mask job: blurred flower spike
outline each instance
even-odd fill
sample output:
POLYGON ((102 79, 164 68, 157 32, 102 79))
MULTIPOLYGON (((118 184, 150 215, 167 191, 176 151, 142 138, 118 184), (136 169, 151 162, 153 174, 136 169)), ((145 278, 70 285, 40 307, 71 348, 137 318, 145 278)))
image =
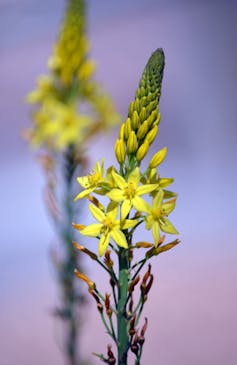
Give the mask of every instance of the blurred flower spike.
POLYGON ((37 86, 35 90, 28 94, 27 99, 28 103, 33 104, 34 108, 32 114, 33 125, 28 134, 33 145, 40 147, 45 147, 51 150, 62 150, 71 145, 78 145, 84 144, 96 133, 114 125, 119 121, 119 117, 115 111, 112 101, 99 84, 94 80, 95 64, 89 57, 89 44, 86 34, 85 9, 85 4, 84 0, 68 0, 66 11, 57 40, 53 48, 53 51, 48 63, 49 74, 40 76, 37 81, 37 86), (85 114, 83 110, 87 111, 85 114))
MULTIPOLYGON (((160 166, 167 156, 167 148, 162 146, 151 158, 147 163, 144 159, 157 135, 160 121, 159 103, 164 66, 164 54, 162 49, 157 49, 151 56, 145 68, 134 99, 129 106, 127 119, 120 127, 118 138, 115 143, 114 150, 118 165, 105 168, 103 163, 97 162, 95 169, 90 175, 76 178, 83 190, 76 196, 75 200, 86 198, 90 201, 89 210, 93 218, 97 221, 85 226, 81 222, 73 227, 78 229, 81 235, 92 237, 98 241, 98 250, 99 256, 96 261, 101 265, 110 276, 111 291, 113 295, 115 311, 111 310, 107 323, 103 315, 103 304, 100 305, 100 313, 107 331, 116 343, 118 352, 118 365, 127 365, 127 358, 129 349, 136 355, 136 364, 140 364, 145 332, 147 327, 147 318, 140 334, 137 328, 139 319, 153 282, 154 277, 149 262, 148 269, 140 282, 140 298, 137 304, 134 303, 133 292, 140 281, 140 271, 149 260, 163 252, 170 250, 178 244, 179 240, 164 244, 165 238, 161 232, 171 235, 179 234, 177 230, 168 218, 175 208, 176 204, 177 194, 166 189, 174 180, 170 178, 160 176, 160 166), (142 227, 151 232, 153 242, 136 242, 133 233, 142 227), (109 247, 109 254, 117 256, 117 273, 113 265, 104 265, 107 261, 109 247), (137 249, 146 251, 142 259, 136 262, 135 253, 137 249), (115 334, 113 322, 114 315, 116 318, 117 334, 115 334), (105 255, 104 261, 100 261, 100 257, 105 255)), ((105 308, 109 307, 105 299, 109 296, 98 292, 98 285, 95 294, 104 299, 105 308)), ((106 363, 106 358, 102 355, 97 355, 106 363)))

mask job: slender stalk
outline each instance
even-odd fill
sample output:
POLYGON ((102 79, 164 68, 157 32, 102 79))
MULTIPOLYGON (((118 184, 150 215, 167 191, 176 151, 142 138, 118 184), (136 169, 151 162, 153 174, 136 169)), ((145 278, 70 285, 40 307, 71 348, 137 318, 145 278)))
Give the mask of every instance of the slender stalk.
POLYGON ((121 247, 119 257, 119 280, 118 301, 117 324, 118 351, 118 365, 127 365, 127 354, 129 347, 128 325, 128 320, 126 317, 126 305, 128 288, 129 274, 129 270, 128 251, 122 248, 121 247))
POLYGON ((74 232, 72 228, 71 222, 74 221, 74 217, 75 213, 73 203, 73 177, 75 169, 75 165, 74 161, 75 155, 75 151, 73 147, 70 147, 65 154, 65 160, 63 168, 64 198, 62 202, 62 211, 64 219, 64 224, 62 228, 61 235, 63 250, 63 259, 61 272, 59 276, 62 294, 62 305, 66 314, 65 319, 65 351, 69 365, 79 365, 78 342, 79 329, 78 325, 79 321, 78 305, 83 301, 83 297, 79 295, 78 290, 76 287, 76 279, 74 273, 74 268, 79 266, 79 262, 78 261, 79 257, 78 253, 73 249, 72 242, 74 239, 74 232))

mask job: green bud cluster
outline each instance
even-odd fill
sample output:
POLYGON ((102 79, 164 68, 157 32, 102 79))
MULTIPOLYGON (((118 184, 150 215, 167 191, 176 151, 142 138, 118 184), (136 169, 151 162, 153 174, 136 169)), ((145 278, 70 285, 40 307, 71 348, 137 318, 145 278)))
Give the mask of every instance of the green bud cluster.
POLYGON ((151 56, 145 68, 137 90, 135 95, 135 99, 131 103, 128 110, 128 117, 125 123, 121 127, 119 133, 119 139, 124 141, 123 146, 124 150, 121 152, 121 142, 118 149, 115 144, 115 154, 119 163, 131 162, 132 158, 135 165, 139 165, 142 160, 146 155, 158 132, 158 127, 160 120, 159 106, 158 105, 161 93, 161 87, 165 62, 164 61, 164 54, 162 49, 157 49, 151 56))

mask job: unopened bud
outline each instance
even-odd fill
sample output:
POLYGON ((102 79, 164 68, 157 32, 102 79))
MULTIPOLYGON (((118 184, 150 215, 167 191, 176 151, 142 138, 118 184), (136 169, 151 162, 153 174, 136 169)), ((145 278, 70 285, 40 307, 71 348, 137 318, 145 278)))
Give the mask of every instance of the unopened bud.
POLYGON ((160 123, 161 115, 159 112, 158 115, 156 119, 153 123, 153 127, 155 125, 158 125, 160 123))
POLYGON ((124 143, 122 139, 118 139, 115 144, 115 153, 117 160, 120 163, 118 164, 122 164, 124 162, 125 158, 125 150, 124 143))
POLYGON ((146 113, 146 108, 144 107, 143 106, 139 115, 139 118, 142 123, 144 120, 146 120, 147 112, 146 113))
POLYGON ((144 158, 147 153, 149 149, 149 144, 147 140, 146 139, 142 145, 141 145, 137 151, 136 156, 137 161, 139 161, 139 162, 144 158))
POLYGON ((138 139, 142 140, 145 136, 147 134, 148 128, 148 123, 146 119, 139 128, 137 134, 138 139))
POLYGON ((148 115, 149 114, 154 110, 157 109, 158 105, 158 104, 157 100, 153 100, 155 101, 150 102, 147 108, 148 115))
POLYGON ((125 124, 123 123, 120 128, 119 135, 119 139, 124 140, 124 132, 125 124))
POLYGON ((134 111, 137 111, 139 113, 141 107, 140 102, 140 101, 137 97, 134 102, 134 111))
POLYGON ((148 104, 148 100, 146 96, 143 96, 140 100, 141 107, 146 107, 148 104))
POLYGON ((153 111, 152 112, 147 119, 148 120, 149 128, 151 128, 154 122, 157 118, 158 114, 158 110, 157 109, 153 111))
POLYGON ((130 117, 132 117, 133 111, 136 109, 134 107, 135 101, 132 101, 129 106, 128 115, 130 117))
POLYGON ((130 154, 135 153, 137 150, 137 140, 136 135, 134 131, 132 131, 129 136, 129 137, 127 141, 127 153, 130 154))
POLYGON ((136 110, 132 113, 131 122, 133 130, 137 130, 139 125, 139 118, 137 110, 136 110))
POLYGON ((128 117, 125 123, 124 134, 125 141, 126 140, 128 139, 130 134, 132 130, 131 125, 131 119, 129 118, 128 117))
POLYGON ((152 145, 152 143, 156 137, 156 136, 158 132, 158 126, 156 125, 147 133, 146 138, 150 145, 151 143, 152 145))
POLYGON ((162 163, 166 156, 167 152, 167 148, 165 146, 164 148, 160 150, 156 153, 154 154, 149 163, 149 167, 152 169, 153 168, 155 168, 162 163))

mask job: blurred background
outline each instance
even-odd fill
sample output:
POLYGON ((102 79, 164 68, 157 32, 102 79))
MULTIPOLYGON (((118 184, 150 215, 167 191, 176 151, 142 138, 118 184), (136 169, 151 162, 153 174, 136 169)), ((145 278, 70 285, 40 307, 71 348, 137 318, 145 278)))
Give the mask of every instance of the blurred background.
MULTIPOLYGON (((145 312, 150 320, 144 352, 143 364, 184 365, 237 364, 236 338, 237 334, 237 263, 236 184, 237 172, 235 159, 237 155, 237 70, 237 2, 233 0, 133 0, 129 1, 89 0, 89 31, 92 47, 91 54, 98 64, 98 78, 112 95, 120 113, 125 117, 147 59, 157 47, 164 47, 166 64, 160 107, 162 116, 158 140, 152 150, 168 146, 168 156, 161 169, 162 176, 175 177, 173 188, 179 195, 177 208, 170 218, 180 232, 181 245, 152 261, 156 279, 145 312)), ((1 119, 0 126, 1 199, 0 308, 0 340, 1 365, 35 365, 64 364, 60 349, 62 328, 50 314, 58 301, 53 271, 48 255, 54 241, 54 234, 46 213, 42 199, 44 179, 35 154, 20 137, 21 130, 30 125, 29 106, 24 103, 25 94, 34 88, 36 77, 46 71, 46 66, 64 9, 64 0, 0 0, 0 92, 1 119)), ((109 339, 102 335, 104 329, 100 323, 94 303, 89 299, 84 328, 82 353, 89 358, 92 351, 104 352, 109 339)), ((90 145, 91 166, 100 157, 106 157, 107 166, 114 161, 112 150, 117 131, 110 136, 101 136, 90 145)), ((99 268, 86 261, 88 273, 93 278, 103 279, 99 268)), ((101 362, 95 358, 94 365, 101 362)))

